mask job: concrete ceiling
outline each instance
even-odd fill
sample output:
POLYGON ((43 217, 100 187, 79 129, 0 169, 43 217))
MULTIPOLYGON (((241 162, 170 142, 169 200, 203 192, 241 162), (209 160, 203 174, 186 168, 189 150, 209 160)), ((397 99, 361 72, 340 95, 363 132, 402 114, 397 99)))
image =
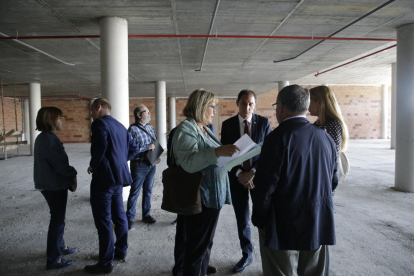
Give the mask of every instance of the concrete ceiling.
MULTIPOLYGON (((186 96, 196 89, 202 87, 223 96, 234 96, 242 89, 248 88, 260 93, 277 88, 277 81, 287 80, 292 83, 311 84, 352 84, 379 85, 390 81, 391 63, 396 62, 396 47, 316 77, 315 74, 395 44, 395 42, 379 41, 326 40, 297 58, 292 60, 276 63, 272 61, 294 57, 321 40, 237 38, 209 38, 201 72, 199 71, 207 38, 129 38, 129 73, 130 97, 154 97, 154 81, 161 80, 167 81, 167 96, 186 96)), ((216 0, 150 0, 146 1, 130 0, 0 0, 0 32, 7 36, 54 36, 99 35, 101 17, 114 16, 128 19, 129 35, 159 34, 180 35, 208 35, 216 4, 216 0)), ((358 18, 387 2, 387 0, 259 0, 220 0, 211 33, 215 35, 286 36, 327 37, 358 18)), ((92 97, 100 94, 100 38, 77 38, 73 39, 26 39, 21 41, 72 65, 67 65, 11 40, 0 40, 0 77, 5 85, 4 94, 9 96, 13 94, 11 85, 15 84, 16 95, 27 95, 27 86, 22 84, 33 82, 41 82, 43 95, 66 95, 79 94, 92 97)), ((338 33, 333 37, 395 39, 397 26, 414 22, 414 0, 397 0, 338 33)))

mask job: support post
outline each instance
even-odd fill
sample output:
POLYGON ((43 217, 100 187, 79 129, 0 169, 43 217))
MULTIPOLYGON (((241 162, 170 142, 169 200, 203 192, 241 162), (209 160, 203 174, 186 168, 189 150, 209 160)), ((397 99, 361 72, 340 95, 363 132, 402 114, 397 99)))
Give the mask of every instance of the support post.
POLYGON ((126 19, 115 17, 107 17, 102 19, 100 23, 101 47, 101 80, 102 96, 110 102, 112 107, 111 115, 127 128, 129 125, 129 90, 128 67, 128 23, 126 19))
POLYGON ((40 83, 30 83, 29 86, 29 109, 30 131, 30 155, 34 155, 34 146, 36 138, 40 133, 40 132, 36 130, 36 120, 37 114, 39 110, 41 107, 41 88, 40 83))
POLYGON ((395 156, 396 160, 395 165, 395 188, 402 191, 410 192, 414 192, 414 131, 414 124, 411 122, 414 117, 414 109, 412 104, 414 103, 414 24, 412 23, 397 28, 397 79, 396 129, 396 152, 395 156))
POLYGON ((387 134, 388 130, 388 85, 384 84, 381 87, 382 91, 382 95, 381 115, 381 139, 386 139, 388 138, 387 134))
POLYGON ((391 139, 390 144, 391 144, 390 148, 395 150, 396 146, 396 106, 397 86, 397 64, 393 62, 392 67, 392 74, 391 95, 391 139))
POLYGON ((156 116, 156 130, 157 138, 161 146, 165 149, 166 149, 167 145, 166 140, 166 136, 167 132, 166 127, 166 82, 164 81, 157 81, 156 84, 155 106, 156 116))
POLYGON ((174 97, 169 97, 169 128, 170 132, 175 126, 176 128, 176 98, 174 97))

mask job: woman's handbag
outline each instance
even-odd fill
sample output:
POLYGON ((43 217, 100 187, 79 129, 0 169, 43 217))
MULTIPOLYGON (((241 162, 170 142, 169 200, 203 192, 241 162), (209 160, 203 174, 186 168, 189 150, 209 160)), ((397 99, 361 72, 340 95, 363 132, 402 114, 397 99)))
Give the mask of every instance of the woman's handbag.
POLYGON ((202 172, 190 173, 186 172, 181 166, 176 166, 173 154, 172 137, 175 131, 175 127, 170 133, 167 146, 168 154, 167 158, 169 162, 167 162, 169 167, 163 171, 162 176, 163 188, 164 186, 161 209, 170 212, 182 215, 192 215, 201 213, 202 209, 201 202, 200 187, 203 175, 202 172))
POLYGON ((75 176, 72 181, 72 185, 68 188, 70 190, 68 191, 75 192, 77 188, 77 176, 75 176))
POLYGON ((164 188, 161 209, 170 212, 182 215, 192 215, 201 213, 202 209, 200 191, 200 187, 203 174, 201 172, 191 173, 186 172, 181 166, 172 166, 163 171, 162 176, 162 180, 164 188))
POLYGON ((338 180, 340 181, 344 179, 346 177, 350 170, 350 164, 348 159, 345 153, 341 151, 338 160, 338 167, 337 171, 338 175, 338 180))

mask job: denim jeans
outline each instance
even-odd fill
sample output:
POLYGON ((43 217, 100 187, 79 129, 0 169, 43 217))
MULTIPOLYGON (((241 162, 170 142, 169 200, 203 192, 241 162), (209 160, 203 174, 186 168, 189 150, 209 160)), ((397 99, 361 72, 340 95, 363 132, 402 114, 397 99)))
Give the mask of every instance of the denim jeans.
POLYGON ((60 260, 61 252, 60 250, 66 247, 65 242, 63 237, 64 233, 65 223, 65 217, 67 201, 68 193, 68 189, 55 191, 47 190, 40 191, 45 198, 49 206, 51 216, 50 219, 48 234, 47 239, 47 264, 53 264, 60 260))
POLYGON ((134 221, 136 214, 136 208, 137 200, 142 186, 143 189, 142 208, 142 219, 150 215, 152 190, 154 182, 154 177, 156 170, 156 166, 152 166, 142 163, 131 162, 131 174, 133 179, 133 183, 131 185, 130 193, 128 199, 127 205, 127 209, 126 213, 128 221, 134 221))
POLYGON ((95 225, 98 231, 99 241, 99 265, 106 266, 111 264, 114 258, 115 253, 120 256, 126 256, 128 245, 127 241, 128 235, 128 225, 124 209, 122 195, 123 185, 118 185, 106 187, 101 187, 100 183, 94 183, 92 180, 91 189, 91 194, 90 199, 95 225), (114 243, 113 233, 115 230, 116 242, 114 243), (115 228, 111 227, 114 222, 115 228))

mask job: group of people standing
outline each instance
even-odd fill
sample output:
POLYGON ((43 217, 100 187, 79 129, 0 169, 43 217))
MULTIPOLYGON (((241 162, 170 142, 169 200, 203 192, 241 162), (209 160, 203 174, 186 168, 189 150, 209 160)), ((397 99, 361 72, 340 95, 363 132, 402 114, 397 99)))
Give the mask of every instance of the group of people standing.
POLYGON ((249 193, 253 203, 252 223, 259 228, 260 250, 264 276, 287 275, 329 275, 329 258, 328 245, 335 245, 335 233, 332 195, 338 184, 337 163, 340 151, 346 148, 347 130, 334 95, 327 86, 319 86, 309 90, 297 85, 290 85, 280 91, 273 106, 279 126, 271 132, 269 119, 254 113, 257 101, 255 93, 250 90, 241 90, 237 99, 238 114, 222 123, 220 143, 206 126, 212 122, 218 98, 212 93, 202 89, 194 91, 188 99, 184 112, 187 119, 181 122, 175 131, 172 141, 176 163, 189 173, 203 172, 201 188, 202 213, 190 216, 178 215, 173 275, 205 275, 218 271, 209 264, 215 231, 221 208, 225 204, 233 204, 236 218, 242 256, 233 269, 234 273, 241 272, 253 262, 253 247, 251 239, 249 200, 249 193), (229 172, 217 166, 217 159, 221 156, 231 156, 239 149, 232 144, 247 133, 255 143, 263 143, 261 154, 235 167, 229 172), (319 116, 314 125, 305 118, 308 111, 314 116, 319 116))
MULTIPOLYGON (((150 163, 146 157, 145 153, 154 148, 155 133, 152 126, 148 125, 150 118, 150 111, 143 105, 137 107, 134 111, 136 122, 127 129, 110 115, 111 111, 111 104, 105 98, 97 98, 91 106, 91 116, 93 120, 91 127, 91 159, 87 172, 92 175, 90 190, 90 201, 95 224, 98 231, 99 245, 99 260, 97 264, 85 266, 84 271, 92 274, 109 273, 113 271, 113 260, 125 261, 127 255, 128 241, 128 230, 132 228, 135 219, 137 198, 143 186, 143 221, 147 223, 156 223, 155 219, 150 214, 152 189, 155 171, 155 166, 150 163), (124 209, 122 194, 123 187, 130 184, 131 188, 126 211, 124 209), (127 160, 131 160, 131 173, 128 167, 127 160), (115 231, 116 243, 114 238, 115 231)), ((35 142, 34 165, 34 176, 35 188, 43 194, 49 206, 51 216, 47 241, 47 257, 46 266, 47 270, 64 268, 73 264, 73 260, 66 260, 61 256, 76 253, 78 249, 66 246, 64 239, 65 218, 68 190, 76 183, 77 172, 69 163, 68 157, 61 142, 55 134, 61 129, 64 118, 61 110, 55 107, 43 107, 38 112, 36 121, 37 129, 41 132, 35 142)))
MULTIPOLYGON (((237 99, 238 114, 224 121, 221 130, 221 140, 217 139, 209 127, 212 123, 218 99, 213 93, 203 89, 196 90, 189 97, 183 113, 187 118, 178 125, 172 138, 174 162, 190 173, 201 171, 203 175, 201 186, 202 213, 190 216, 177 215, 174 275, 205 275, 217 272, 217 268, 210 265, 210 255, 221 207, 226 204, 233 204, 242 254, 240 261, 235 264, 233 273, 241 272, 253 262, 253 245, 251 239, 249 193, 253 203, 252 223, 259 228, 260 250, 264 275, 329 275, 329 260, 328 245, 335 245, 335 237, 332 196, 338 182, 336 171, 339 152, 346 148, 347 130, 334 95, 327 86, 316 87, 309 90, 297 85, 284 87, 279 93, 274 106, 279 126, 272 131, 268 118, 254 113, 257 101, 256 94, 250 90, 241 90, 237 99), (233 168, 230 172, 216 165, 219 156, 231 156, 240 149, 233 144, 246 133, 256 143, 263 143, 261 154, 233 168), (310 124, 305 116, 309 109, 311 116, 319 116, 315 124, 310 124)), ((150 112, 146 106, 140 105, 134 111, 135 123, 127 129, 110 116, 111 106, 107 99, 99 98, 91 105, 92 127, 91 161, 87 173, 92 173, 91 192, 91 206, 99 238, 99 263, 84 267, 85 271, 92 274, 113 272, 113 259, 125 261, 128 246, 127 242, 128 230, 133 228, 136 212, 137 197, 143 186, 142 218, 145 223, 156 223, 155 219, 150 215, 152 190, 155 168, 146 157, 146 152, 154 149, 155 131, 149 124, 150 112), (122 199, 122 186, 132 185, 125 213, 122 199), (126 163, 131 159, 131 173, 126 163), (117 239, 114 243, 113 231, 117 239)), ((63 146, 55 133, 62 127, 63 113, 55 107, 40 108, 36 122, 38 130, 42 131, 35 143, 34 177, 36 189, 41 190, 49 205, 51 216, 48 235, 46 269, 57 269, 69 266, 74 262, 61 257, 76 252, 76 248, 67 247, 63 239, 67 192, 77 174, 76 170, 71 167, 63 146)))

